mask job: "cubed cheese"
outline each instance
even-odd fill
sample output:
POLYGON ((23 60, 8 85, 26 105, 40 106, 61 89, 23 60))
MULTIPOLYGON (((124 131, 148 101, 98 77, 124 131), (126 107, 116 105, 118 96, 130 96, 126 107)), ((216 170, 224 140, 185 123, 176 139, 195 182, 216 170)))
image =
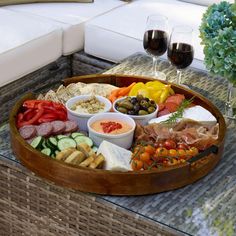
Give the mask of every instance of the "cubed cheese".
MULTIPOLYGON (((213 125, 217 123, 217 121, 215 117, 206 109, 201 106, 197 105, 196 106, 188 108, 184 110, 183 117, 177 120, 178 121, 182 120, 183 119, 191 119, 203 123, 201 124, 213 125)), ((154 123, 159 123, 167 120, 173 113, 171 113, 154 119, 149 120, 149 124, 154 123)))
POLYGON ((98 149, 97 154, 102 154, 105 158, 105 160, 104 169, 108 170, 112 170, 127 171, 131 170, 131 166, 130 164, 132 153, 132 152, 118 146, 109 142, 104 140, 100 145, 98 149))

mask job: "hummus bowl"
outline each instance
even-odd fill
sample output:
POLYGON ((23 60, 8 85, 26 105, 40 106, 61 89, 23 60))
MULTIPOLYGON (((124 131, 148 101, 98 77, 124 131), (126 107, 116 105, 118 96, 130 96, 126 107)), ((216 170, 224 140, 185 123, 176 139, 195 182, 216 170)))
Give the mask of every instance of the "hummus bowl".
POLYGON ((117 145, 126 149, 128 149, 131 147, 133 139, 135 127, 136 127, 134 120, 127 115, 119 113, 114 113, 110 112, 110 113, 97 114, 90 118, 87 123, 88 127, 89 136, 94 142, 98 147, 104 139, 105 140, 117 145), (113 131, 114 132, 110 131, 104 132, 104 129, 106 126, 102 128, 102 124, 106 125, 107 123, 109 126, 109 122, 113 122, 114 125, 119 124, 120 128, 113 131))
POLYGON ((88 119, 96 114, 101 113, 108 112, 111 110, 112 106, 111 102, 106 98, 102 96, 97 95, 93 96, 89 95, 80 95, 74 97, 70 99, 66 102, 66 107, 68 114, 69 121, 70 120, 72 120, 77 122, 80 130, 85 131, 87 131, 87 125, 88 119), (94 106, 94 110, 93 111, 92 105, 94 105, 94 101, 93 104, 86 104, 85 108, 79 107, 81 108, 76 108, 76 104, 81 104, 81 103, 89 101, 91 99, 95 99, 98 103, 102 105, 100 110, 99 108, 94 106))

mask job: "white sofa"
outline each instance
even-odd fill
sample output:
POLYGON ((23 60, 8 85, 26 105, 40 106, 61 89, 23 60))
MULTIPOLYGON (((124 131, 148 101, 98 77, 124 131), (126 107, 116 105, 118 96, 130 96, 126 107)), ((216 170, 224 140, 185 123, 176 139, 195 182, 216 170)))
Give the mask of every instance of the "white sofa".
POLYGON ((94 0, 93 4, 75 3, 43 3, 6 6, 0 8, 0 76, 1 74, 0 87, 1 87, 26 75, 54 61, 62 55, 66 56, 78 51, 84 50, 88 54, 110 61, 116 62, 138 51, 143 51, 142 41, 147 15, 159 13, 165 15, 169 18, 170 30, 174 25, 185 24, 191 25, 194 30, 194 35, 195 61, 192 65, 203 69, 203 49, 200 44, 199 33, 198 29, 200 24, 202 15, 205 11, 207 7, 175 0, 136 0, 129 3, 118 0, 94 0))

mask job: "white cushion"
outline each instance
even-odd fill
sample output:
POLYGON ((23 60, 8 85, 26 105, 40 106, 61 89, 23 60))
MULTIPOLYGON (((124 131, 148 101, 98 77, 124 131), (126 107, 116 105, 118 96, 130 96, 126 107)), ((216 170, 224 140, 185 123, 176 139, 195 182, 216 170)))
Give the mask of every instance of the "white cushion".
MULTIPOLYGON (((223 1, 221 0, 178 0, 181 1, 190 3, 197 4, 205 6, 207 6, 211 5, 215 3, 217 4, 223 1)), ((234 3, 234 0, 227 0, 228 2, 233 3, 234 3)))
POLYGON ((184 3, 176 0, 138 0, 140 1, 135 1, 130 4, 123 6, 90 21, 85 25, 85 52, 92 55, 112 61, 116 62, 138 51, 144 51, 142 42, 147 16, 153 14, 161 14, 167 16, 169 20, 170 30, 174 25, 186 24, 190 25, 194 30, 194 38, 195 58, 202 61, 204 57, 203 52, 203 48, 200 44, 199 33, 198 29, 201 22, 202 16, 206 9, 206 7, 193 4, 184 3))
POLYGON ((66 55, 71 54, 84 48, 84 23, 89 20, 95 17, 103 14, 115 8, 128 3, 117 0, 95 0, 94 3, 88 3, 90 4, 82 3, 46 3, 28 4, 9 6, 5 7, 6 9, 28 14, 32 14, 55 21, 60 24, 63 29, 63 54, 66 55))
POLYGON ((62 55, 62 33, 61 29, 51 24, 46 21, 40 20, 38 18, 26 16, 0 8, 0 73, 1 75, 0 86, 2 86, 32 72, 54 61, 62 55))

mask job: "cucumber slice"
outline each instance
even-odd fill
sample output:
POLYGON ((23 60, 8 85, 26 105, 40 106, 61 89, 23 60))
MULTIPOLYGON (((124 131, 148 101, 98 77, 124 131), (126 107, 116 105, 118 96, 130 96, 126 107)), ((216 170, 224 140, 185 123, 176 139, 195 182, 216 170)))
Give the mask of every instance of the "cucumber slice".
POLYGON ((55 137, 59 140, 62 138, 67 138, 69 136, 63 135, 58 135, 55 137))
POLYGON ((57 147, 58 142, 57 141, 55 137, 50 137, 48 140, 48 144, 50 141, 50 144, 56 147, 57 147))
POLYGON ((46 143, 47 148, 49 148, 53 150, 56 150, 57 148, 57 146, 56 146, 49 141, 49 138, 48 140, 47 138, 46 143))
POLYGON ((53 153, 52 152, 50 148, 45 148, 41 150, 42 153, 48 156, 49 156, 53 153))
POLYGON ((42 143, 42 148, 48 148, 46 142, 45 138, 42 143))
POLYGON ((95 153, 97 152, 98 148, 99 147, 93 146, 92 149, 95 153))
POLYGON ((55 154, 51 154, 51 158, 55 159, 56 155, 55 154))
POLYGON ((77 144, 85 143, 89 145, 91 148, 93 146, 93 142, 89 137, 83 136, 78 136, 74 139, 77 144))
POLYGON ((71 134, 71 136, 74 140, 77 136, 85 136, 83 133, 75 132, 71 134))
POLYGON ((61 151, 56 150, 55 152, 55 156, 56 155, 61 151))
POLYGON ((71 138, 65 137, 67 138, 63 138, 58 141, 58 149, 61 151, 68 148, 73 147, 71 148, 76 148, 77 144, 76 144, 75 140, 74 140, 71 138))
POLYGON ((41 136, 39 136, 34 139, 33 140, 31 143, 31 146, 36 149, 40 149, 44 140, 45 139, 41 136))

